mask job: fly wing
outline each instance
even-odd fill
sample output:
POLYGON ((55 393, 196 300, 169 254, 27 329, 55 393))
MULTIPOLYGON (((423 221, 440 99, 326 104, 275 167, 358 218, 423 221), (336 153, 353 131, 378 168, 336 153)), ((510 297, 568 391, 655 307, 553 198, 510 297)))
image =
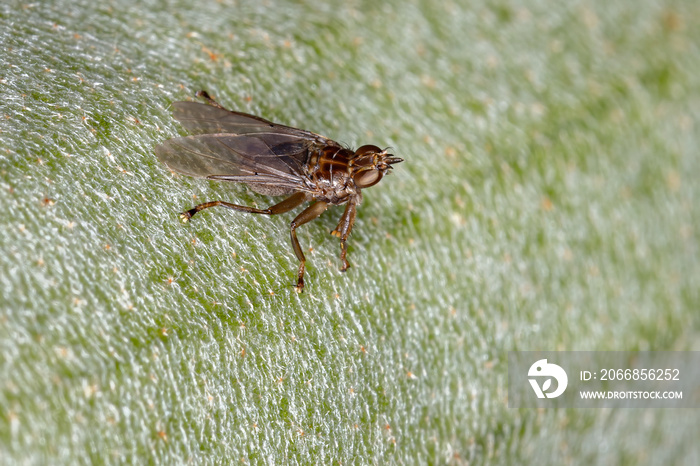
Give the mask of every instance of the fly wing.
POLYGON ((272 184, 281 188, 303 191, 309 190, 304 180, 303 165, 314 142, 293 134, 278 133, 274 132, 249 132, 245 134, 205 134, 171 139, 156 147, 156 154, 159 160, 164 163, 173 171, 192 176, 221 180, 242 182, 250 184, 272 184))
POLYGON ((239 135, 258 134, 262 136, 266 134, 288 134, 311 140, 323 145, 338 146, 340 145, 336 142, 312 132, 274 123, 259 117, 244 113, 232 111, 210 105, 197 102, 180 101, 172 104, 174 110, 173 115, 189 132, 196 134, 204 134, 227 133, 239 135))

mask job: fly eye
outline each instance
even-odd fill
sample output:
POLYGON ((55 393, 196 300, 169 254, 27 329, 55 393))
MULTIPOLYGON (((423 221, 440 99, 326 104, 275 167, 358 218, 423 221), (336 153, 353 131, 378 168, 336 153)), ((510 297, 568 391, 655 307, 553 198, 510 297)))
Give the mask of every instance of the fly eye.
POLYGON ((355 155, 356 157, 368 154, 376 153, 380 153, 381 151, 382 150, 378 147, 373 145, 364 145, 359 148, 355 151, 355 155))
POLYGON ((380 170, 376 169, 371 169, 367 170, 364 170, 358 173, 354 176, 354 180, 355 184, 358 188, 365 188, 370 187, 378 183, 382 179, 383 174, 380 170))

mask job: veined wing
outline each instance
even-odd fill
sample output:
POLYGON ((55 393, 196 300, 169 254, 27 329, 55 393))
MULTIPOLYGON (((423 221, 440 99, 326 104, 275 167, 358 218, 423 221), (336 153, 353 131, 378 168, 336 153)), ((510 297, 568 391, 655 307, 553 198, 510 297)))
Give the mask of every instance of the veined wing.
POLYGON ((189 131, 195 134, 229 133, 238 135, 255 134, 263 135, 268 134, 288 134, 313 141, 326 146, 341 146, 336 142, 312 132, 271 122, 262 118, 248 114, 229 110, 198 102, 181 101, 173 103, 173 116, 189 131))
POLYGON ((240 135, 223 133, 215 134, 205 134, 171 139, 156 147, 155 151, 158 159, 174 171, 191 176, 253 184, 273 184, 279 187, 303 191, 309 191, 303 177, 303 165, 306 160, 309 148, 315 145, 313 141, 292 134, 252 132, 240 135))

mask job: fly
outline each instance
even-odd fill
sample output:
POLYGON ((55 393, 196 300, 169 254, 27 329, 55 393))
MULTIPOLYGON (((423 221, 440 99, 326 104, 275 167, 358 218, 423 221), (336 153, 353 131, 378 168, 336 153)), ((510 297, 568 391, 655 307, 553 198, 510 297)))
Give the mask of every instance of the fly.
POLYGON ((220 206, 246 213, 273 215, 285 213, 307 202, 313 203, 295 217, 290 226, 291 241, 296 256, 300 262, 296 290, 302 292, 304 285, 305 257, 297 237, 296 229, 320 216, 331 205, 347 205, 338 224, 331 234, 341 240, 341 271, 346 271, 350 266, 347 260, 347 241, 355 220, 357 207, 362 201, 361 190, 376 185, 394 164, 404 161, 373 145, 365 145, 354 151, 343 147, 337 142, 312 132, 274 123, 253 115, 227 110, 202 90, 196 94, 208 103, 173 102, 174 117, 194 135, 167 140, 155 149, 156 157, 173 171, 187 175, 211 180, 244 183, 257 193, 273 196, 287 196, 283 201, 265 209, 261 209, 218 201, 203 203, 181 214, 182 221, 187 222, 198 212, 211 207, 220 206))

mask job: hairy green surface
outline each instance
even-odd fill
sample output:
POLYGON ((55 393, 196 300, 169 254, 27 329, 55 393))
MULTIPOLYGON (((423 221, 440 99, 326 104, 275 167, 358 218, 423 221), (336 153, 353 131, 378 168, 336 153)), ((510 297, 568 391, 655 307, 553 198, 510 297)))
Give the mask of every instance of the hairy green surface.
POLYGON ((135 2, 54 1, 24 4, 11 0, 0 5, 0 299, 0 457, 2 462, 55 463, 110 462, 391 463, 698 464, 699 412, 691 410, 515 410, 507 408, 507 350, 699 350, 700 330, 700 210, 700 6, 697 1, 455 2, 135 2), (350 244, 348 273, 339 273, 339 242, 328 235, 343 210, 336 208, 300 230, 300 239, 309 259, 305 294, 293 292, 297 263, 287 239, 291 213, 274 219, 213 209, 182 226, 177 214, 199 202, 220 199, 263 207, 275 201, 241 188, 172 175, 153 155, 155 145, 183 131, 170 115, 170 102, 190 98, 199 89, 207 89, 225 106, 317 132, 353 146, 375 143, 406 159, 391 176, 366 192, 350 244))

